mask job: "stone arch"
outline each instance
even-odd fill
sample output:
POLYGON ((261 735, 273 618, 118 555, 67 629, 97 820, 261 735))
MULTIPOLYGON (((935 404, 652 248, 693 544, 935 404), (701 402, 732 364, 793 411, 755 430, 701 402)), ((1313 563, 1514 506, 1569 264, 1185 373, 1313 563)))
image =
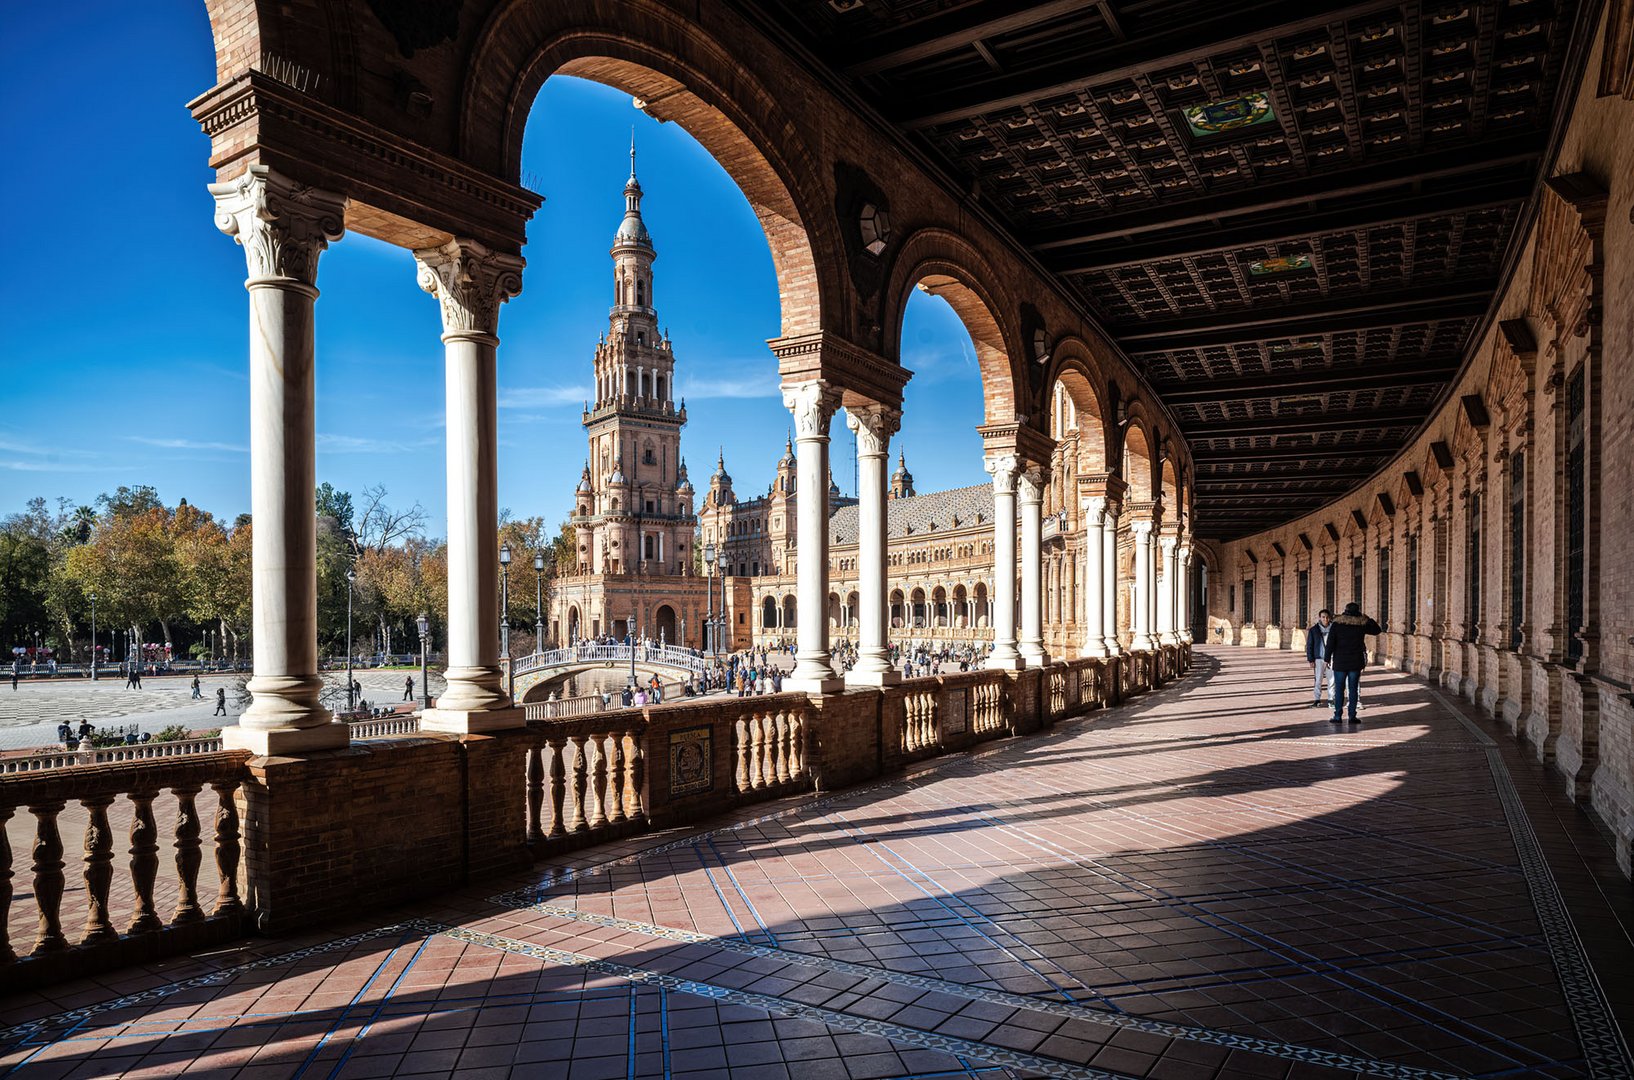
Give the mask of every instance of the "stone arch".
POLYGON ((827 618, 831 628, 838 628, 841 624, 841 602, 838 593, 829 592, 827 607, 827 618))
POLYGON ((979 628, 985 628, 989 626, 990 622, 987 609, 989 604, 990 594, 987 584, 983 582, 977 582, 973 590, 973 597, 976 607, 976 621, 975 626, 979 628))
POLYGON ((1104 406, 1104 395, 1100 388, 1105 385, 1100 373, 1098 363, 1086 343, 1075 335, 1070 335, 1056 344, 1051 360, 1049 386, 1061 385, 1071 397, 1077 415, 1079 436, 1077 471, 1080 475, 1110 472, 1108 449, 1115 440, 1108 428, 1108 411, 1104 406))
POLYGON ((900 364, 902 322, 911 291, 918 286, 948 302, 972 338, 983 386, 985 423, 1009 422, 1028 410, 1027 395, 1028 380, 1017 333, 1004 313, 1008 309, 992 289, 1001 277, 978 251, 957 235, 941 228, 927 228, 908 236, 895 258, 887 287, 884 338, 889 359, 900 364))
POLYGON ((909 625, 918 628, 928 625, 926 606, 927 599, 925 591, 922 587, 915 586, 909 596, 909 625))
POLYGON ((953 588, 951 596, 953 607, 952 625, 957 628, 968 628, 970 624, 969 614, 966 608, 969 601, 969 594, 963 583, 956 583, 953 588))
POLYGON ((762 599, 762 614, 761 623, 762 629, 775 629, 777 625, 778 608, 776 599, 769 595, 762 599))
POLYGON ((934 625, 938 627, 946 627, 950 625, 948 606, 948 593, 945 587, 939 585, 933 591, 931 598, 933 616, 932 620, 934 625))
POLYGON ((460 105, 459 156, 513 182, 520 177, 523 132, 535 98, 549 75, 562 74, 591 79, 632 95, 656 119, 679 124, 715 158, 743 192, 766 234, 782 298, 781 335, 792 336, 839 328, 844 252, 823 186, 826 175, 771 92, 744 63, 679 13, 651 0, 621 3, 615 31, 603 7, 592 0, 556 0, 549 4, 507 0, 491 13, 471 52, 460 105))
POLYGON ((1165 455, 1161 461, 1159 468, 1160 490, 1163 507, 1165 524, 1177 522, 1181 511, 1180 492, 1177 470, 1172 456, 1165 455))
POLYGON ((582 637, 580 612, 577 605, 571 605, 568 609, 567 615, 568 637, 568 642, 576 642, 582 637))
POLYGON ((661 604, 655 612, 653 624, 654 630, 653 637, 669 645, 675 645, 680 644, 677 635, 677 616, 674 608, 667 604, 661 604))
POLYGON ((797 616, 796 599, 794 595, 790 594, 784 596, 782 600, 783 628, 794 628, 797 624, 797 616))
POLYGON ((893 588, 889 594, 888 605, 889 621, 892 628, 900 628, 905 625, 904 614, 905 596, 900 588, 893 588))

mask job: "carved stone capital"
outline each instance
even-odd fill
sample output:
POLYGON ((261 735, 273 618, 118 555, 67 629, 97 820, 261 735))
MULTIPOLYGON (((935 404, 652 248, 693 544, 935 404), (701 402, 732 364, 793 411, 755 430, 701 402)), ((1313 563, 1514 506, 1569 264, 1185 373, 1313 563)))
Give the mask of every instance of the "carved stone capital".
POLYGON ((1099 528, 1103 526, 1107 515, 1108 499, 1103 496, 1092 496, 1081 499, 1082 515, 1088 528, 1099 528))
POLYGON ((497 327, 500 304, 521 292, 524 260, 518 256, 492 251, 480 243, 469 239, 455 239, 439 247, 415 251, 418 285, 440 303, 444 337, 484 337, 497 342, 497 327))
POLYGON ((1021 464, 1020 456, 1014 454, 987 455, 984 460, 984 468, 993 478, 995 493, 1014 493, 1021 464))
POLYGON ((216 203, 215 224, 244 248, 249 273, 247 284, 297 284, 315 288, 318 254, 345 233, 346 196, 300 184, 263 165, 252 165, 240 177, 208 186, 216 203))
POLYGON ((882 456, 888 453, 888 446, 891 436, 900 429, 901 411, 883 404, 847 406, 847 425, 857 438, 857 452, 859 456, 882 456))
POLYGON ((1154 520, 1148 517, 1134 517, 1130 523, 1130 527, 1138 542, 1147 542, 1154 530, 1156 524, 1154 520))
POLYGON ((1171 557, 1175 555, 1179 546, 1179 540, 1178 536, 1171 534, 1164 534, 1159 536, 1158 542, 1161 550, 1165 557, 1171 557))
POLYGON ((824 439, 828 437, 831 419, 840 406, 841 396, 839 390, 824 380, 818 379, 798 383, 782 385, 783 402, 793 416, 797 440, 824 439))
POLYGON ((1024 504, 1041 503, 1049 478, 1048 470, 1040 466, 1033 465, 1021 470, 1017 479, 1019 501, 1024 504))

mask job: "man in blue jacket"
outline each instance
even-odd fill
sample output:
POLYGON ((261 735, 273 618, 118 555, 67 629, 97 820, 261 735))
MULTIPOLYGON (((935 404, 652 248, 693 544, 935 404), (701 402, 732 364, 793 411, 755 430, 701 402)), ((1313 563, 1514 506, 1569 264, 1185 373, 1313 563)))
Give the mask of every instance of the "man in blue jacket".
POLYGON ((1334 620, 1327 633, 1325 657, 1334 674, 1333 707, 1332 724, 1343 721, 1348 687, 1349 708, 1348 721, 1353 724, 1359 721, 1356 713, 1360 674, 1366 662, 1366 637, 1382 634, 1382 628, 1370 617, 1362 615, 1359 604, 1353 602, 1346 605, 1343 614, 1334 620))
POLYGON ((1307 630, 1307 660, 1311 664, 1314 674, 1314 694, 1313 707, 1323 707, 1325 692, 1332 682, 1331 674, 1325 658, 1326 640, 1331 627, 1332 615, 1328 609, 1322 609, 1318 615, 1318 621, 1307 630))

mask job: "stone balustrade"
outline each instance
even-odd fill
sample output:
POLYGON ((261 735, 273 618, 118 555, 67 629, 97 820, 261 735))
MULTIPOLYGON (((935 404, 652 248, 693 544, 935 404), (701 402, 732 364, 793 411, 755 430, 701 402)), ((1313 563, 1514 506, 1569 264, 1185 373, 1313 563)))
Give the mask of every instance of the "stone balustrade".
MULTIPOLYGON (((0 776, 0 824, 33 815, 33 829, 12 834, 30 853, 28 900, 39 929, 21 958, 0 937, 0 979, 9 987, 35 985, 229 939, 253 925, 267 934, 293 931, 373 908, 432 896, 499 873, 526 873, 536 860, 643 831, 702 821, 743 805, 859 783, 930 756, 959 752, 991 739, 1039 732, 1059 721, 1152 688, 1189 668, 1189 647, 1170 647, 1023 669, 957 672, 835 694, 685 697, 657 705, 530 719, 526 727, 480 735, 412 731, 413 716, 387 718, 353 737, 394 736, 304 756, 251 757, 246 751, 199 753, 0 776), (71 940, 61 912, 66 878, 61 827, 66 807, 83 833, 84 929, 71 940), (128 822, 131 841, 121 889, 110 891, 115 874, 110 805, 128 822), (201 862, 213 853, 218 892, 208 912, 198 898, 201 862), (214 830, 206 842, 194 798, 207 787, 214 798, 214 830), (175 854, 161 860, 161 825, 175 854)), ((0 916, 11 910, 13 844, 0 848, 0 916)))
POLYGON ((249 754, 242 750, 147 758, 7 777, 0 784, 0 982, 11 987, 40 984, 101 967, 133 963, 232 939, 241 934, 244 908, 239 885, 241 850, 238 794, 249 754), (30 883, 23 895, 38 924, 32 943, 11 940, 21 912, 14 913, 12 847, 6 828, 20 811, 34 818, 28 866, 20 871, 30 883), (83 925, 77 930, 64 924, 64 892, 71 876, 81 879, 85 886, 74 907, 83 907, 83 925), (154 804, 163 797, 173 862, 163 890, 157 890, 163 844, 154 804), (198 882, 207 847, 213 857, 217 889, 213 900, 200 900, 198 882), (128 859, 116 856, 111 810, 128 823, 128 859), (60 827, 66 819, 83 829, 82 855, 71 857, 60 827), (196 799, 208 787, 215 805, 213 824, 206 839, 196 799), (174 895, 174 908, 162 914, 155 897, 174 895))

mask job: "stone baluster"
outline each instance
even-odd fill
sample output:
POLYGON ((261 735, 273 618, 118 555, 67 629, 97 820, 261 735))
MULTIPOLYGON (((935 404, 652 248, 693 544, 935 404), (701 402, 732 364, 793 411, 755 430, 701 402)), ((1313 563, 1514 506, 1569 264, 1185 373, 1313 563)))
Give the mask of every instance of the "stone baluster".
POLYGON ((555 839, 566 835, 564 811, 564 799, 566 792, 565 767, 565 741, 560 738, 553 738, 548 741, 546 750, 549 778, 549 795, 552 814, 551 827, 546 835, 547 839, 555 839))
POLYGON ((29 810, 37 819, 32 862, 35 898, 39 914, 39 928, 34 950, 36 954, 62 950, 67 943, 61 929, 60 907, 65 881, 63 870, 63 847, 58 827, 58 817, 65 804, 60 801, 31 805, 29 810))
POLYGON ((16 810, 9 806, 0 806, 0 964, 16 961, 16 955, 9 938, 9 914, 13 894, 12 879, 12 868, 13 860, 7 827, 16 810))
POLYGON ((582 750, 587 756, 587 766, 586 820, 589 828, 593 829, 603 827, 607 822, 605 811, 605 796, 607 780, 607 764, 604 750, 598 737, 588 736, 581 742, 582 750))
POLYGON ((219 799, 214 825, 215 856, 219 879, 217 899, 212 914, 218 916, 238 913, 242 909, 237 879, 241 851, 239 817, 236 804, 237 779, 211 781, 211 786, 219 799))
POLYGON ((759 777, 756 788, 766 788, 775 784, 775 767, 773 755, 773 721, 770 715, 756 717, 758 762, 759 777))
POLYGON ((172 917, 172 923, 177 925, 200 921, 204 915, 197 898, 197 880, 202 857, 200 847, 201 828, 196 807, 196 796, 203 785, 194 784, 173 787, 172 792, 176 799, 178 812, 174 833, 175 863, 179 882, 177 906, 172 917))
POLYGON ((583 738, 578 736, 569 736, 565 742, 573 750, 570 785, 572 797, 572 805, 566 828, 568 833, 574 834, 584 831, 588 828, 584 804, 586 784, 586 758, 583 738))
POLYGON ((807 746, 807 725, 803 713, 795 713, 794 717, 795 729, 794 742, 796 750, 796 776, 806 776, 808 769, 806 756, 807 746))
POLYGON ((625 821, 625 772, 620 733, 609 733, 605 738, 606 756, 608 767, 608 792, 605 805, 608 824, 617 824, 625 821))
POLYGON ((748 722, 740 719, 736 724, 736 742, 737 764, 735 779, 737 791, 742 792, 750 790, 750 783, 748 761, 749 745, 751 737, 748 722))
POLYGON ((645 822, 646 818, 644 803, 644 772, 645 764, 640 735, 637 730, 631 729, 624 734, 628 747, 626 762, 627 778, 625 814, 629 820, 645 822))
POLYGON ((107 810, 114 797, 110 794, 81 799, 88 816, 84 840, 84 864, 83 875, 86 886, 88 905, 82 943, 87 944, 116 939, 117 931, 109 918, 108 903, 113 871, 113 838, 107 810))
POLYGON ((800 775, 796 757, 795 739, 796 735, 796 716, 792 713, 784 713, 783 718, 783 731, 785 743, 784 757, 786 762, 787 774, 787 779, 797 779, 800 775))
POLYGON ((767 718, 771 730, 772 756, 775 766, 776 781, 779 785, 788 783, 790 777, 785 745, 785 736, 787 720, 785 714, 779 713, 767 718))
POLYGON ((157 791, 133 791, 128 794, 134 808, 130 834, 130 870, 135 896, 134 914, 126 932, 130 934, 158 931, 162 926, 154 907, 154 886, 159 862, 157 832, 152 806, 157 791))
POLYGON ((544 835, 542 819, 545 785, 543 753, 542 748, 530 747, 526 752, 524 761, 527 809, 527 843, 534 844, 540 842, 544 835))

